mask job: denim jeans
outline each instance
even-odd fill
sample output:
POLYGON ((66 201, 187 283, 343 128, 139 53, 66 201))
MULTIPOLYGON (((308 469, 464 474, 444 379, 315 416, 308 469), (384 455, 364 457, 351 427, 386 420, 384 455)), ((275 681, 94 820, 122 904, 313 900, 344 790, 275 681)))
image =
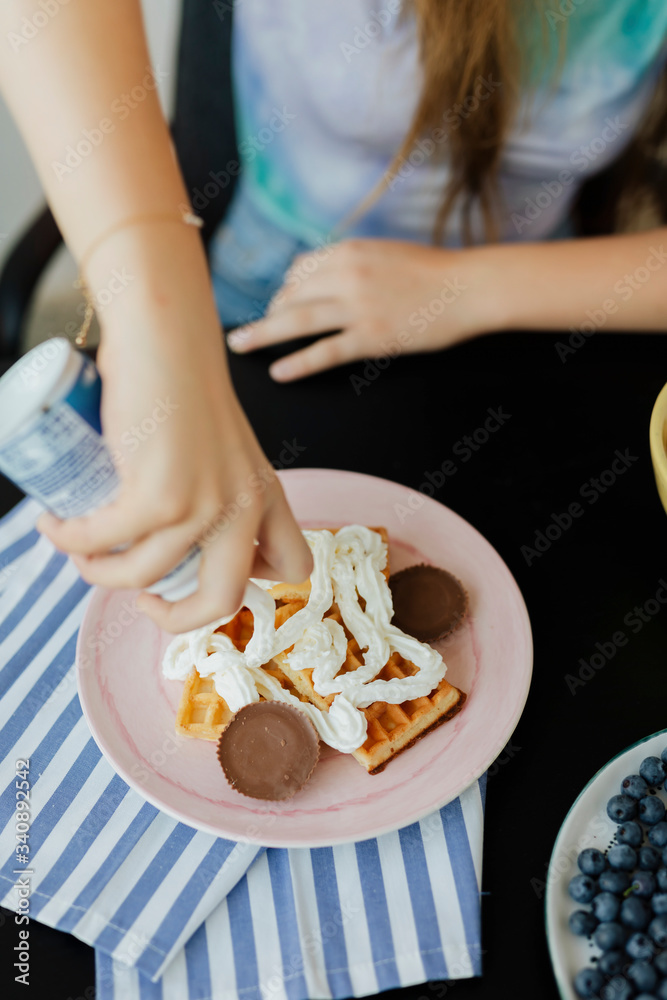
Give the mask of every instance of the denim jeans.
POLYGON ((273 224, 253 203, 241 181, 237 187, 229 211, 211 241, 210 259, 214 292, 220 317, 226 331, 262 317, 271 299, 281 286, 286 272, 295 256, 310 249, 308 245, 273 224))

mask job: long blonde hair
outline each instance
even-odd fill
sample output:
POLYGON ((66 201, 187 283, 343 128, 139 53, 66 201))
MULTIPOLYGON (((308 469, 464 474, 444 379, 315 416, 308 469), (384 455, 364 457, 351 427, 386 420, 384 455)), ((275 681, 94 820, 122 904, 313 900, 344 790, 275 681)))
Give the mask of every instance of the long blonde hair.
MULTIPOLYGON (((449 178, 434 222, 433 241, 439 244, 454 205, 460 206, 463 243, 475 242, 472 223, 473 208, 479 208, 487 243, 498 238, 498 173, 505 142, 516 117, 521 91, 546 81, 555 86, 564 60, 567 25, 549 21, 546 0, 406 0, 416 17, 423 81, 412 123, 384 176, 352 217, 359 217, 387 189, 420 140, 439 134, 448 118, 454 125, 446 130, 446 141, 433 144, 448 158, 449 178), (492 92, 483 101, 478 98, 479 81, 493 82, 492 92), (475 108, 470 114, 455 110, 475 108)), ((667 196, 664 172, 656 169, 667 130, 667 70, 633 142, 619 162, 620 179, 608 186, 614 204, 608 207, 616 227, 637 200, 656 205, 667 221, 667 196)))

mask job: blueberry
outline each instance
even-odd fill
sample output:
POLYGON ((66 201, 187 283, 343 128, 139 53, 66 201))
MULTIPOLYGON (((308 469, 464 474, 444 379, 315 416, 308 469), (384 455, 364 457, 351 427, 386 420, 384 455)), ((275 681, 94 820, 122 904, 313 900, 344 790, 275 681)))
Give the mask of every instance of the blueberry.
POLYGON ((571 879, 568 888, 569 895, 576 903, 586 904, 590 903, 598 890, 594 879, 587 875, 579 874, 571 879))
POLYGON ((646 825, 654 825, 664 820, 665 814, 665 807, 661 799, 656 796, 648 795, 639 800, 639 819, 646 825))
POLYGON ((653 872, 657 871, 661 864, 661 853, 657 848, 650 845, 645 845, 640 848, 638 853, 639 859, 639 865, 640 869, 653 872))
POLYGON ((661 754, 661 758, 664 764, 667 765, 667 747, 665 747, 662 752, 661 754))
POLYGON ((667 976, 667 951, 663 951, 655 956, 653 962, 654 966, 660 975, 664 977, 667 976))
POLYGON ((657 888, 661 891, 667 891, 667 868, 661 866, 656 873, 657 888))
POLYGON ((604 983, 604 979, 601 973, 595 969, 590 968, 581 970, 575 977, 574 982, 574 989, 578 996, 584 1000, 591 998, 597 997, 604 983))
MULTIPOLYGON (((608 869, 600 875, 598 882, 598 887, 601 892, 610 892, 619 895, 623 893, 631 884, 631 880, 630 876, 627 872, 618 870, 608 869)), ((667 869, 663 869, 667 873, 667 869)))
POLYGON ((655 988, 658 982, 658 976, 654 968, 648 961, 642 960, 638 960, 630 964, 625 974, 628 980, 633 983, 637 990, 649 993, 655 988))
POLYGON ((612 976, 620 973, 626 964, 627 959, 623 951, 619 949, 606 951, 600 958, 598 964, 599 969, 605 976, 612 976))
POLYGON ((667 846, 663 849, 662 854, 662 865, 667 868, 667 846))
POLYGON ((630 1000, 634 994, 634 989, 625 977, 618 975, 612 978, 600 991, 601 1000, 630 1000))
POLYGON ((623 948, 627 935, 625 929, 618 922, 606 922, 598 925, 593 934, 593 939, 598 948, 604 952, 623 948))
POLYGON ((656 994, 652 993, 647 993, 643 992, 635 996, 634 1000, 657 1000, 656 994))
POLYGON ((655 997, 659 1000, 667 1000, 667 979, 663 979, 661 983, 655 991, 655 997))
POLYGON ((598 925, 598 921, 594 915, 589 911, 583 910, 577 910, 570 915, 568 923, 570 929, 572 933, 578 936, 586 936, 591 935, 598 925))
POLYGON ((644 778, 637 774, 633 774, 626 777, 621 783, 621 793, 638 800, 648 793, 648 785, 644 778))
POLYGON ((578 859, 578 865, 582 873, 589 876, 596 877, 604 871, 607 867, 607 862, 604 855, 597 848, 588 848, 579 853, 578 859))
POLYGON ((631 884, 633 894, 644 899, 648 899, 652 896, 656 889, 656 880, 653 872, 647 871, 639 871, 634 873, 631 884))
POLYGON ((637 815, 637 800, 628 795, 620 794, 614 796, 608 800, 606 810, 609 817, 613 822, 622 823, 634 819, 637 815))
POLYGON ((656 915, 660 915, 667 914, 667 893, 662 892, 660 893, 655 893, 651 899, 651 903, 653 910, 656 915))
POLYGON ((621 923, 633 930, 644 930, 648 925, 650 918, 649 910, 643 900, 635 896, 631 896, 623 900, 621 907, 619 918, 621 923))
POLYGON ((667 846, 667 821, 662 821, 652 826, 648 833, 648 841, 654 846, 661 849, 667 846))
POLYGON ((607 858, 609 864, 612 869, 619 870, 632 871, 637 865, 637 855, 634 849, 626 844, 617 844, 609 850, 607 858))
POLYGON ((627 844, 633 847, 639 847, 643 839, 643 830, 639 823, 631 819, 617 828, 616 834, 616 838, 619 843, 627 844))
POLYGON ((648 932, 652 939, 659 948, 663 949, 667 947, 667 915, 662 914, 655 917, 648 926, 648 932))
POLYGON ((644 960, 648 961, 652 959, 655 949, 652 941, 649 936, 641 932, 636 932, 630 936, 626 943, 626 951, 631 958, 638 960, 644 960))
POLYGON ((642 761, 639 770, 640 776, 644 778, 648 785, 652 787, 657 787, 663 783, 667 774, 667 770, 666 766, 661 759, 655 756, 649 756, 642 761))
POLYGON ((619 914, 621 904, 621 900, 616 896, 609 892, 602 892, 595 896, 592 902, 592 911, 598 921, 602 922, 615 921, 619 914))

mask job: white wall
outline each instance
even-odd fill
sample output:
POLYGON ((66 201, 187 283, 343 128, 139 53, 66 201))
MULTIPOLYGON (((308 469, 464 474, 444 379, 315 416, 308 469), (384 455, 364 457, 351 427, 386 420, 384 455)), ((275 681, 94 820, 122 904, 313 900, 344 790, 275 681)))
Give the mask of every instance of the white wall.
MULTIPOLYGON (((16 236, 21 233, 26 224, 40 208, 44 201, 40 183, 35 172, 19 132, 4 103, 0 97, 0 267, 16 236)), ((160 93, 166 113, 170 112, 172 104, 172 94, 175 81, 174 65, 181 0, 142 0, 149 43, 153 64, 169 71, 169 76, 160 83, 160 93)))

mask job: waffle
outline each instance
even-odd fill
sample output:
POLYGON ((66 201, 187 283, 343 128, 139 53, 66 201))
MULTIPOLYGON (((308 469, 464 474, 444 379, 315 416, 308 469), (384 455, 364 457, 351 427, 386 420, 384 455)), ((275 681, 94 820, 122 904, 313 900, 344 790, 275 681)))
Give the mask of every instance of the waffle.
MULTIPOLYGON (((185 682, 176 716, 176 731, 183 736, 217 742, 222 732, 234 716, 226 702, 216 693, 213 677, 201 677, 194 667, 185 682)), ((238 650, 244 650, 253 632, 253 616, 247 609, 242 608, 231 622, 215 631, 229 635, 238 650)), ((291 693, 300 697, 282 671, 272 662, 261 668, 278 680, 281 685, 291 693)), ((286 610, 278 609, 276 617, 276 627, 288 616, 290 606, 286 610)))
MULTIPOLYGON (((452 718, 463 706, 466 695, 443 679, 428 696, 416 698, 396 705, 379 701, 359 710, 365 715, 368 725, 366 742, 351 754, 372 774, 379 773, 397 754, 406 749, 433 729, 452 718)), ((327 711, 335 696, 321 696, 315 691, 312 681, 312 669, 293 671, 289 666, 286 651, 275 656, 275 661, 300 695, 322 710, 327 711)), ((325 617, 335 619, 345 630, 348 639, 346 659, 338 674, 354 670, 363 662, 363 656, 356 641, 345 627, 338 609, 335 603, 325 617)), ((419 668, 395 652, 377 676, 383 680, 415 675, 419 668)), ((287 618, 303 606, 303 601, 293 601, 277 609, 287 618)))
MULTIPOLYGON (((367 737, 363 745, 353 752, 353 756, 372 774, 380 772, 391 759, 438 726, 452 718, 463 706, 466 695, 443 679, 430 694, 395 705, 377 701, 361 711, 368 721, 367 737)), ((217 741, 233 715, 223 699, 216 693, 213 678, 202 678, 194 667, 185 684, 177 715, 176 731, 185 736, 217 741)), ((287 649, 262 668, 291 693, 327 712, 334 696, 323 697, 316 692, 312 683, 312 670, 292 671, 286 659, 287 649)), ((279 583, 270 590, 277 604, 275 623, 277 628, 306 604, 310 594, 310 580, 300 584, 279 583)), ((253 632, 253 619, 250 611, 243 607, 232 621, 216 630, 229 635, 238 650, 244 650, 253 632)), ((414 675, 418 668, 395 652, 377 676, 384 680, 414 675)), ((340 672, 354 671, 363 661, 363 653, 346 628, 348 642, 346 659, 340 672)), ((345 628, 338 607, 334 604, 325 617, 334 618, 345 628)), ((384 528, 374 528, 383 538, 387 543, 387 534, 384 528)), ((382 573, 389 579, 389 565, 382 573)))

